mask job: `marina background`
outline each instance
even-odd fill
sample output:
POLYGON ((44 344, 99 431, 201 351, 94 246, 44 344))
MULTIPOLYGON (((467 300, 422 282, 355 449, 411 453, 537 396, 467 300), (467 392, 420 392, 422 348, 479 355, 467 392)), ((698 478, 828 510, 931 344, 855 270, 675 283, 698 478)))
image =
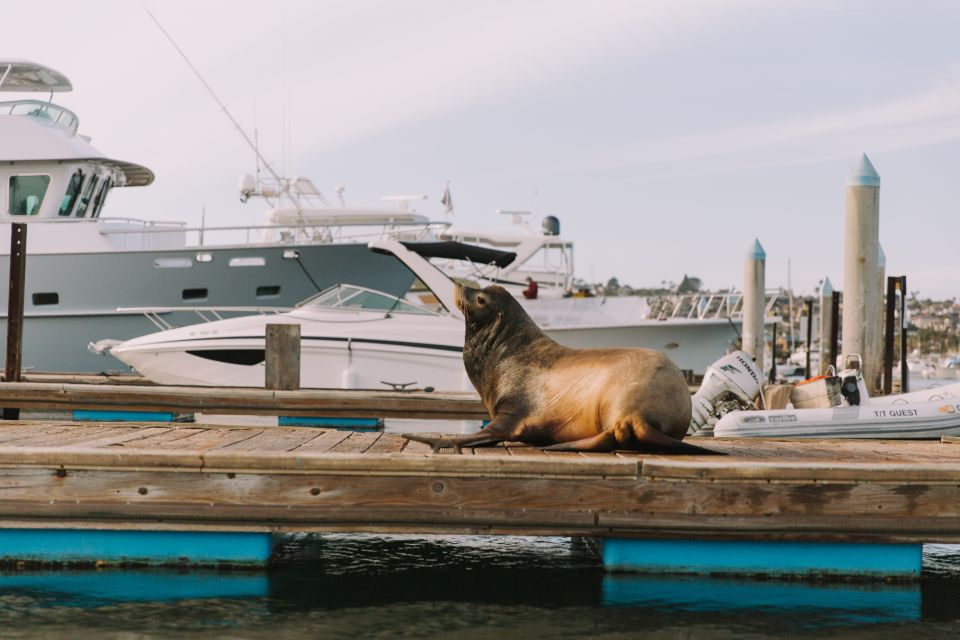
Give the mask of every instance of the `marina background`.
MULTIPOLYGON (((697 273, 709 288, 739 287, 741 249, 756 235, 768 252, 767 282, 809 292, 826 275, 840 282, 843 176, 862 151, 868 153, 884 180, 880 231, 889 273, 906 273, 923 296, 946 299, 957 294, 948 263, 960 226, 955 210, 960 188, 953 176, 960 126, 956 38, 960 9, 950 2, 893 3, 631 2, 568 3, 368 2, 285 3, 264 7, 252 2, 154 3, 149 5, 249 131, 256 127, 266 155, 293 174, 307 175, 329 194, 343 184, 350 204, 373 204, 382 194, 425 193, 431 197, 420 210, 441 216, 440 194, 449 179, 459 227, 508 227, 494 211, 519 208, 558 216, 578 247, 577 275, 593 283, 615 276, 635 286, 651 286, 697 273)), ((7 54, 43 61, 71 76, 77 88, 70 101, 95 145, 153 168, 159 178, 148 192, 114 193, 105 213, 198 222, 205 206, 208 225, 258 222, 261 211, 236 202, 236 178, 253 170, 253 156, 138 4, 110 1, 33 3, 15 0, 6 4, 0 34, 7 54)))

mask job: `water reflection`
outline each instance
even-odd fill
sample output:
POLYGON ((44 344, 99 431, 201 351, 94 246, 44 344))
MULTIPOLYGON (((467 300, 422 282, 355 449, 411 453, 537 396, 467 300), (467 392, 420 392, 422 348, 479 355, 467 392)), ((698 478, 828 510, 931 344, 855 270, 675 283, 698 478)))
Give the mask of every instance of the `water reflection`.
POLYGON ((376 637, 499 637, 505 634, 538 637, 621 637, 639 632, 730 637, 777 637, 819 629, 852 637, 901 637, 905 630, 953 635, 960 632, 960 609, 955 602, 960 589, 960 551, 955 547, 931 547, 924 552, 925 576, 919 583, 903 584, 817 582, 604 574, 592 549, 581 541, 562 538, 363 536, 290 536, 282 545, 279 564, 266 571, 86 571, 8 572, 0 575, 0 624, 5 636, 108 634, 123 631, 160 636, 188 633, 201 636, 376 637))

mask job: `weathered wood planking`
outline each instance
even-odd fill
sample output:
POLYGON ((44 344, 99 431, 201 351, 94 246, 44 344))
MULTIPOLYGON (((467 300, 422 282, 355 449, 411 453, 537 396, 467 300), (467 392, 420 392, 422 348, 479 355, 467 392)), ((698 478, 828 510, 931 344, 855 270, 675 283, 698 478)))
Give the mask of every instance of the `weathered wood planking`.
POLYGON ((228 414, 341 417, 362 418, 470 419, 487 419, 489 415, 475 394, 460 392, 404 392, 369 390, 315 390, 281 391, 241 388, 211 388, 18 382, 0 384, 0 406, 42 410, 176 411, 228 414))
POLYGON ((620 452, 616 454, 556 454, 516 445, 481 448, 469 455, 435 454, 394 434, 341 432, 311 428, 279 428, 13 423, 0 427, 0 520, 4 526, 147 528, 160 522, 164 528, 191 530, 374 531, 428 533, 502 533, 594 536, 960 542, 960 447, 936 442, 706 440, 702 444, 731 455, 674 457, 620 452))

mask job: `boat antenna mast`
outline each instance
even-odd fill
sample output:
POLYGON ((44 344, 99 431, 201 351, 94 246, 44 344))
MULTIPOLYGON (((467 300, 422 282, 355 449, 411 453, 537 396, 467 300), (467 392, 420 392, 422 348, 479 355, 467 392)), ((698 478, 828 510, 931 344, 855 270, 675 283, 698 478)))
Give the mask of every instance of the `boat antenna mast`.
MULTIPOLYGON (((241 201, 245 202, 250 196, 260 196, 273 206, 270 197, 286 197, 293 201, 299 210, 299 194, 296 189, 291 190, 289 181, 282 178, 261 153, 256 142, 251 139, 242 126, 231 113, 189 58, 144 2, 140 2, 147 14, 157 27, 179 54, 240 135, 247 145, 254 151, 257 161, 257 177, 255 181, 249 180, 249 175, 241 179, 241 201), (259 169, 261 165, 267 170, 277 185, 276 189, 260 189, 259 169)), ((330 206, 329 201, 316 189, 311 195, 317 196, 325 206, 330 206)))

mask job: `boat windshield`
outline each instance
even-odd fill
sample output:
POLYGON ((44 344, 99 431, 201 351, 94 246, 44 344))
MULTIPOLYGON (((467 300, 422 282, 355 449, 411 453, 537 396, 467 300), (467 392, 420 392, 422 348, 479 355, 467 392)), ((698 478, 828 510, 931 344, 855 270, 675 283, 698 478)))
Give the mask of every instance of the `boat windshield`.
POLYGON ((427 315, 439 315, 435 312, 410 303, 385 293, 352 285, 339 284, 329 288, 299 304, 300 308, 317 308, 315 307, 379 311, 394 313, 407 313, 427 315))

